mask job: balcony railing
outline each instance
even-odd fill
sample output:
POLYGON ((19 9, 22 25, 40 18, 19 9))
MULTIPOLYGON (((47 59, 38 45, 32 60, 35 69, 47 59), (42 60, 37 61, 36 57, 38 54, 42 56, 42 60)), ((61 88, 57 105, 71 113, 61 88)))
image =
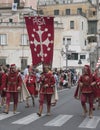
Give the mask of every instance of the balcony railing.
POLYGON ((19 27, 22 28, 26 26, 25 23, 26 22, 0 22, 0 28, 8 27, 6 28, 13 27, 11 28, 15 27, 13 28, 17 27, 15 28, 19 27))
MULTIPOLYGON (((81 4, 82 3, 86 3, 88 0, 84 2, 85 1, 79 2, 75 1, 77 2, 73 1, 61 0, 60 1, 52 0, 47 1, 49 0, 40 0, 39 5, 42 6, 51 5, 64 4, 70 4, 77 3, 81 4)), ((90 0, 89 2, 91 2, 90 0)))

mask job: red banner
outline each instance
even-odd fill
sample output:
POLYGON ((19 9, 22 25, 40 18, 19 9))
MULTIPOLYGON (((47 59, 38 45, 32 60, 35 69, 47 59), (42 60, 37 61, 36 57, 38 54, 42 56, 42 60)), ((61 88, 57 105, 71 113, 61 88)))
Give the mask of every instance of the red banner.
POLYGON ((53 17, 49 17, 37 16, 32 17, 28 16, 30 17, 25 17, 25 20, 28 33, 30 45, 32 57, 32 60, 33 66, 38 66, 36 65, 42 64, 51 65, 52 63, 53 57, 53 53, 54 37, 54 19, 53 17))

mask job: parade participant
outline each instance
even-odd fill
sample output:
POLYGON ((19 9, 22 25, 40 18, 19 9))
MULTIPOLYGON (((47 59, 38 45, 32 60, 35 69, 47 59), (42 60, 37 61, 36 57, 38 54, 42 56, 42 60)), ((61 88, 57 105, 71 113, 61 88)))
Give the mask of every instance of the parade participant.
POLYGON ((43 109, 43 104, 46 99, 47 109, 47 115, 50 115, 51 107, 51 102, 52 94, 54 93, 54 89, 55 81, 53 74, 46 65, 43 69, 43 73, 41 75, 40 80, 40 84, 39 99, 39 112, 36 114, 39 116, 41 116, 43 109))
POLYGON ((89 65, 85 65, 83 71, 83 73, 80 77, 78 81, 78 86, 75 92, 75 95, 73 96, 77 97, 78 91, 79 88, 80 94, 79 92, 82 107, 83 109, 83 114, 85 117, 88 111, 86 106, 87 100, 89 104, 89 118, 92 118, 93 116, 93 108, 94 94, 93 88, 96 83, 93 79, 93 77, 90 70, 90 66, 89 65))
POLYGON ((24 72, 24 76, 27 76, 29 73, 29 71, 28 71, 30 67, 30 65, 27 65, 26 69, 25 67, 23 74, 24 72))
POLYGON ((57 104, 58 98, 58 89, 57 91, 58 87, 58 83, 59 85, 58 79, 59 81, 58 77, 57 72, 53 72, 54 77, 55 81, 54 93, 53 93, 51 101, 51 105, 54 106, 57 104))
POLYGON ((94 99, 93 106, 93 110, 95 110, 96 103, 97 99, 97 85, 98 73, 98 68, 96 68, 92 75, 93 75, 93 80, 97 81, 96 82, 93 88, 94 94, 94 99))
MULTIPOLYGON (((32 66, 29 68, 29 75, 27 77, 26 82, 26 86, 31 96, 33 105, 34 107, 35 103, 34 98, 38 93, 36 89, 36 77, 35 72, 32 66)), ((24 107, 28 108, 29 106, 29 100, 28 102, 29 97, 27 97, 26 100, 26 106, 24 107)))
POLYGON ((3 77, 3 89, 6 93, 6 107, 4 111, 4 113, 8 114, 9 112, 10 100, 12 96, 14 102, 13 109, 13 113, 16 113, 18 102, 18 93, 21 89, 22 84, 22 80, 21 77, 16 68, 16 65, 15 64, 11 64, 9 73, 3 77))
POLYGON ((98 109, 100 109, 100 68, 96 68, 94 73, 94 77, 96 80, 95 91, 95 95, 96 99, 98 102, 98 109))
MULTIPOLYGON (((1 83, 1 88, 2 90, 1 90, 1 106, 4 106, 5 102, 6 102, 6 92, 2 89, 2 83, 1 83)), ((3 77, 5 77, 8 73, 9 72, 9 64, 6 65, 4 66, 3 66, 3 70, 2 70, 2 80, 3 80, 3 77)), ((3 82, 3 81, 2 81, 3 82)))
POLYGON ((22 73, 20 69, 17 69, 19 74, 20 76, 21 74, 22 82, 21 90, 18 94, 18 101, 21 102, 26 101, 26 99, 30 97, 29 91, 28 90, 26 86, 26 82, 25 84, 24 79, 25 78, 23 74, 23 71, 22 73))
MULTIPOLYGON (((40 81, 40 73, 38 69, 36 69, 36 76, 37 88, 38 92, 40 88, 39 79, 40 81)), ((37 94, 37 96, 38 96, 38 95, 37 94)))
POLYGON ((3 92, 2 87, 2 78, 4 73, 1 65, 0 67, 0 88, 1 100, 0 107, 3 106, 4 101, 2 97, 2 90, 3 92))

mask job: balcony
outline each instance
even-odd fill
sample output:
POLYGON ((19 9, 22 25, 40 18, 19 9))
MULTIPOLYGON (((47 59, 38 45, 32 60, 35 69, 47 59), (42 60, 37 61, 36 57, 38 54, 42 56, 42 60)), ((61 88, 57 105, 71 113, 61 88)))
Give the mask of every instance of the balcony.
MULTIPOLYGON (((12 7, 12 3, 0 3, 0 9, 11 9, 12 7)), ((24 2, 20 2, 20 5, 19 3, 18 8, 24 8, 25 3, 24 2)))
POLYGON ((0 28, 3 28, 1 29, 6 28, 12 28, 10 27, 15 28, 22 28, 26 26, 25 23, 26 22, 0 22, 0 28))

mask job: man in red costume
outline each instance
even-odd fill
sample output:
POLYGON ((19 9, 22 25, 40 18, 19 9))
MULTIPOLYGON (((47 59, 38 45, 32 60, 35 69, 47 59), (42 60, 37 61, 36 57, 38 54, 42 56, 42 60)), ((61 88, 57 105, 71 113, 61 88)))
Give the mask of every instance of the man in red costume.
POLYGON ((86 105, 87 100, 89 104, 89 117, 92 118, 93 114, 93 108, 94 94, 93 88, 96 83, 96 81, 94 80, 90 70, 90 66, 89 65, 85 65, 83 71, 83 73, 80 77, 78 83, 78 88, 77 88, 74 96, 77 97, 78 91, 79 88, 80 92, 80 97, 83 110, 84 114, 83 112, 83 115, 86 116, 86 114, 88 111, 86 105))
POLYGON ((7 66, 2 66, 0 69, 3 71, 0 71, 0 82, 1 96, 1 105, 2 107, 5 103, 6 99, 6 93, 3 89, 2 87, 3 81, 4 78, 2 78, 6 76, 7 73, 8 75, 9 69, 9 64, 5 65, 7 66), (2 73, 1 74, 1 72, 2 72, 2 73))
POLYGON ((43 110, 43 106, 44 100, 46 100, 47 108, 47 115, 50 115, 51 105, 51 99, 53 92, 54 94, 54 89, 55 81, 54 77, 52 73, 49 69, 48 67, 44 67, 43 73, 41 74, 40 81, 40 90, 39 95, 40 93, 39 98, 40 98, 39 101, 40 105, 39 103, 39 112, 36 114, 39 116, 41 116, 43 110))
POLYGON ((98 103, 98 109, 100 109, 100 68, 96 68, 94 74, 95 75, 93 75, 96 80, 96 84, 94 89, 95 91, 95 98, 97 99, 98 103))
MULTIPOLYGON (((27 75, 26 82, 26 86, 31 96, 32 100, 33 106, 35 105, 34 96, 35 98, 38 94, 38 93, 36 89, 36 83, 37 85, 36 81, 36 77, 35 70, 34 71, 33 66, 31 66, 28 71, 29 71, 29 75, 27 75)), ((27 97, 26 101, 26 105, 27 109, 29 106, 28 98, 30 97, 27 97)))
POLYGON ((14 102, 13 111, 15 114, 16 112, 18 101, 18 93, 21 89, 22 84, 22 80, 21 76, 16 69, 16 65, 15 64, 11 64, 9 73, 3 77, 3 83, 2 87, 3 85, 3 90, 6 91, 6 107, 4 113, 8 114, 9 113, 10 99, 12 95, 12 97, 14 102))
POLYGON ((4 103, 2 99, 4 99, 2 97, 3 93, 2 88, 2 78, 4 74, 4 72, 2 66, 0 66, 0 94, 1 98, 0 107, 3 106, 3 102, 4 103))

